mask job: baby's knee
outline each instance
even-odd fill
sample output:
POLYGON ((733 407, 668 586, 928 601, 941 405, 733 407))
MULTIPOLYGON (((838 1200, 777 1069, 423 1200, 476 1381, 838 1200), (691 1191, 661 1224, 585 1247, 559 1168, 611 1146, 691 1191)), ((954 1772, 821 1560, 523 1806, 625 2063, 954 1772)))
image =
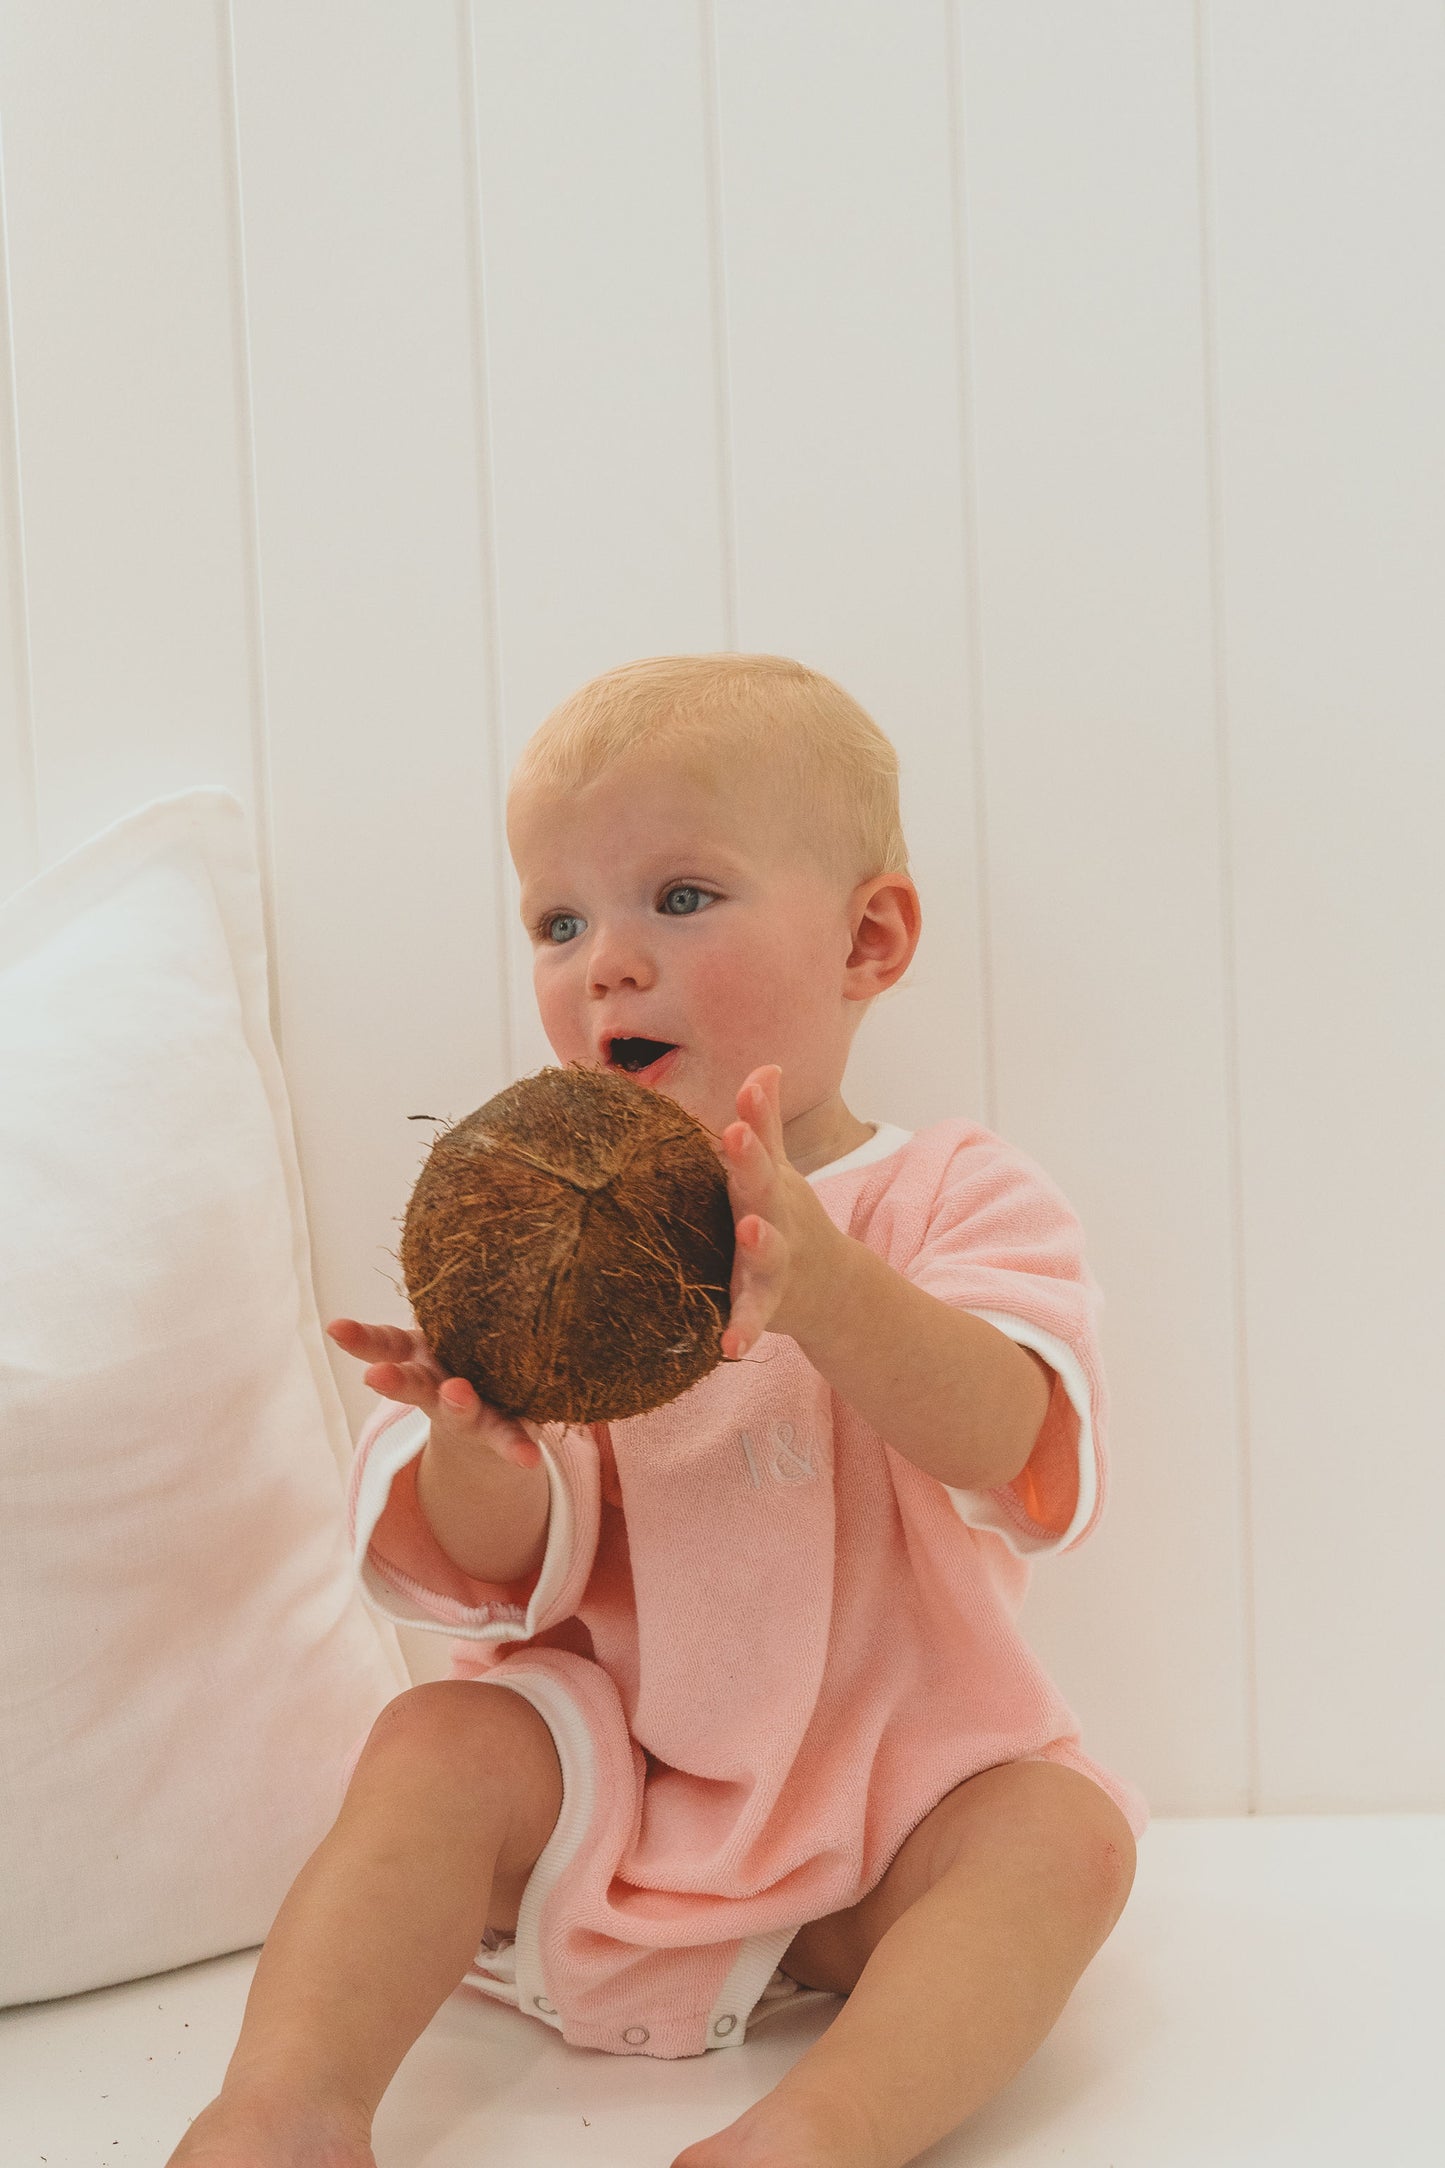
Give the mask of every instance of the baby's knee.
POLYGON ((380 1712, 362 1749, 355 1775, 371 1779, 422 1780, 478 1807, 488 1803, 502 1826, 500 1867, 529 1870, 555 1828, 562 1804, 561 1766, 549 1725, 521 1693, 469 1680, 437 1680, 416 1685, 395 1696, 380 1712))
POLYGON ((1128 1822, 1116 1804, 1096 1786, 1097 1795, 1081 1829, 1077 1862, 1080 1889, 1105 1917, 1108 1932, 1121 1915, 1129 1897, 1135 1877, 1137 1858, 1136 1844, 1128 1822))
POLYGON ((409 1762, 458 1760, 508 1768, 516 1755, 522 1767, 539 1758, 542 1747, 555 1760, 550 1731, 534 1707, 519 1694, 464 1680, 436 1680, 412 1686, 386 1703, 373 1724, 363 1749, 364 1758, 395 1754, 409 1762))
POLYGON ((480 1696, 473 1682, 458 1680, 435 1680, 411 1686, 393 1697, 380 1711, 366 1740, 366 1750, 400 1747, 415 1750, 430 1742, 444 1743, 485 1733, 494 1711, 491 1697, 480 1696))

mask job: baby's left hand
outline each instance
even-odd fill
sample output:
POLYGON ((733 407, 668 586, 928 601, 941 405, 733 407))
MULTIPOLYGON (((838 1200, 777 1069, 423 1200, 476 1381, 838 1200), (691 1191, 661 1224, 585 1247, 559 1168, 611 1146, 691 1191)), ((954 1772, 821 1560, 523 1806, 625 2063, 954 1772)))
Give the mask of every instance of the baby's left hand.
POLYGON ((736 1100, 741 1119, 723 1130, 720 1145, 734 1215, 736 1248, 730 1292, 731 1313, 721 1341, 725 1359, 741 1359, 765 1330, 796 1335, 802 1332, 826 1295, 830 1262, 842 1237, 808 1181, 790 1165, 784 1145, 780 1107, 781 1068, 776 1063, 753 1070, 741 1088, 736 1100))

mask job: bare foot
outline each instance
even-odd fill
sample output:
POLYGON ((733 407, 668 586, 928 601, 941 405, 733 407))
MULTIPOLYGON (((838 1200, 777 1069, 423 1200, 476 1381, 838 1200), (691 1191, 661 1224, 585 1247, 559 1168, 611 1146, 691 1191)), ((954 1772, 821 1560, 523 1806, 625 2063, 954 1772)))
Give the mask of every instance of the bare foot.
POLYGON ((876 2158, 869 2132, 851 2116, 780 2099, 776 2094, 765 2096, 728 2127, 685 2149, 672 2163, 670 2168, 875 2168, 876 2158))
POLYGON ((275 2093, 226 2091, 198 2113, 165 2168, 376 2168, 365 2118, 275 2093))

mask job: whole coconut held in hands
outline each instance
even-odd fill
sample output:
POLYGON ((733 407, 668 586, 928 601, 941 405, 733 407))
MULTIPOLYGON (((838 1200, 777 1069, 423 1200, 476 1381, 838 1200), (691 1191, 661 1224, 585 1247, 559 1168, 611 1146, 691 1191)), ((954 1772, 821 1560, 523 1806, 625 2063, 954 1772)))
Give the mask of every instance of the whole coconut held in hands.
POLYGON ((437 1137, 412 1191, 402 1232, 401 1264, 416 1322, 446 1372, 468 1379, 482 1399, 517 1419, 585 1423, 643 1414, 677 1397, 721 1362, 734 1254, 734 1222, 725 1174, 710 1132, 676 1102, 621 1075, 576 1064, 521 1079, 437 1137))

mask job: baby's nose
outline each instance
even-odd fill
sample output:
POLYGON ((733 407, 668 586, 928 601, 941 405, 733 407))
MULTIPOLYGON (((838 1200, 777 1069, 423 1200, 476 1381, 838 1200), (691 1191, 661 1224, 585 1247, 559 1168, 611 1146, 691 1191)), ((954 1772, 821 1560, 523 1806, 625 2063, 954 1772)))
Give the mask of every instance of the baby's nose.
POLYGON ((622 933, 613 933, 603 930, 594 940, 588 960, 589 987, 594 992, 605 993, 620 985, 632 985, 639 988, 650 986, 655 978, 655 968, 645 944, 622 933))

